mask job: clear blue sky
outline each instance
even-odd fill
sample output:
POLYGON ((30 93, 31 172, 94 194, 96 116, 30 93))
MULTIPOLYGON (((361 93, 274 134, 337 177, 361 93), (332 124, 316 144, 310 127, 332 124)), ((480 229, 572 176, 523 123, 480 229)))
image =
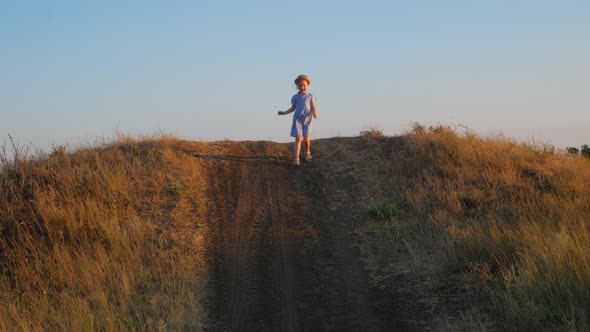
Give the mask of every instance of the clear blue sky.
POLYGON ((295 88, 292 81, 301 72, 313 79, 309 90, 317 96, 319 117, 315 125, 313 137, 350 136, 372 127, 381 128, 387 135, 399 134, 413 123, 464 125, 484 136, 501 133, 520 140, 550 143, 560 147, 590 144, 590 1, 499 0, 491 1, 136 1, 55 1, 0 1, 0 143, 11 134, 19 140, 46 149, 52 145, 93 143, 97 137, 113 137, 116 131, 134 135, 151 135, 161 130, 187 139, 202 140, 232 139, 289 141, 290 116, 276 116, 277 111, 287 109, 295 88))

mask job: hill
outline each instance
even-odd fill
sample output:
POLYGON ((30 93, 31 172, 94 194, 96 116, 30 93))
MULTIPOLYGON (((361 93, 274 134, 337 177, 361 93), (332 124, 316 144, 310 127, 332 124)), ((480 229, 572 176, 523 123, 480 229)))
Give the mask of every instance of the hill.
POLYGON ((138 330, 182 329, 243 330, 426 330, 507 330, 538 329, 583 330, 589 328, 590 274, 590 235, 587 222, 590 211, 590 162, 584 158, 519 144, 509 140, 482 138, 472 134, 461 135, 445 127, 428 128, 416 126, 411 133, 388 138, 373 130, 358 137, 313 140, 314 160, 297 168, 290 165, 290 145, 267 142, 191 142, 168 137, 139 140, 128 139, 69 152, 58 148, 50 154, 4 163, 0 177, 0 323, 1 329, 138 330))

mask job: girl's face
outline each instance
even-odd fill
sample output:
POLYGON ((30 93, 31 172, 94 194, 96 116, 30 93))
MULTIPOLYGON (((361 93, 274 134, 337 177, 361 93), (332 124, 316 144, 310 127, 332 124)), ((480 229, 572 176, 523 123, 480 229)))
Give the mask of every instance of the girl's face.
POLYGON ((297 87, 299 91, 299 93, 304 94, 306 93, 309 83, 305 80, 301 80, 297 83, 297 87))

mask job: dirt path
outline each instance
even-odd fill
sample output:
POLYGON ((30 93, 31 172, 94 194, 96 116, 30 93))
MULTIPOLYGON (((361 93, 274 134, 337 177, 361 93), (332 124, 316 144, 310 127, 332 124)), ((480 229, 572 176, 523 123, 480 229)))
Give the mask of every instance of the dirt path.
POLYGON ((326 185, 321 172, 311 164, 296 169, 285 160, 273 156, 289 155, 288 146, 280 144, 256 142, 242 143, 240 148, 229 148, 227 153, 211 156, 196 156, 206 161, 210 170, 208 196, 210 200, 208 211, 209 236, 208 241, 211 275, 210 283, 212 291, 209 301, 209 331, 371 331, 390 330, 394 328, 389 314, 376 314, 369 293, 366 274, 362 268, 359 253, 353 245, 353 224, 349 213, 338 198, 346 193, 326 185))

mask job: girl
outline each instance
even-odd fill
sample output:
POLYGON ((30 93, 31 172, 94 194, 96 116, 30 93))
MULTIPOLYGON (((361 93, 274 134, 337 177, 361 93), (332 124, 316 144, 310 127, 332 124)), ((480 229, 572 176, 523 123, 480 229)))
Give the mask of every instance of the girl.
POLYGON ((306 160, 310 161, 312 158, 310 151, 310 137, 312 126, 312 116, 317 119, 316 100, 314 96, 310 93, 307 93, 307 89, 311 82, 308 76, 304 75, 299 75, 294 81, 299 92, 291 98, 291 102, 292 106, 286 111, 279 111, 277 115, 285 115, 295 111, 291 129, 291 136, 295 137, 294 154, 295 157, 293 165, 298 166, 300 165, 300 158, 301 142, 304 141, 306 150, 306 160))

